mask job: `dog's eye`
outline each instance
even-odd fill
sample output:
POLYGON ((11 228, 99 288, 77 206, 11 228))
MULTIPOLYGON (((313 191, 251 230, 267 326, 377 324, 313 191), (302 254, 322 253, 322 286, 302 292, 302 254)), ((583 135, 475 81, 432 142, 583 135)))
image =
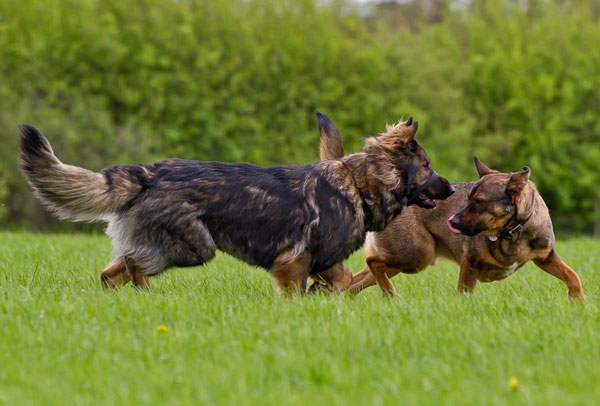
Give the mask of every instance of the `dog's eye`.
POLYGON ((424 165, 425 169, 428 169, 428 171, 431 167, 429 162, 428 162, 424 165))

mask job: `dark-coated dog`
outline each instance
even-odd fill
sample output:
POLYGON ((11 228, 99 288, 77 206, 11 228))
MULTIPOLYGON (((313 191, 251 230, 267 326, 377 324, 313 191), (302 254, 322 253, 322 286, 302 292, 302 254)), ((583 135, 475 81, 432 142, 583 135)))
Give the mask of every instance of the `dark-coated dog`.
MULTIPOLYGON (((506 278, 530 260, 542 269, 561 280, 567 285, 569 298, 583 297, 583 292, 578 275, 559 257, 554 248, 555 241, 551 219, 547 208, 534 183, 529 180, 530 171, 527 167, 521 172, 507 174, 491 170, 474 157, 476 168, 480 177, 478 182, 454 183, 455 194, 437 205, 434 210, 424 210, 418 207, 408 207, 381 232, 368 233, 366 240, 366 267, 355 275, 349 276, 346 269, 337 264, 325 273, 330 280, 343 280, 347 285, 336 284, 336 290, 348 289, 352 294, 377 283, 385 294, 396 294, 390 278, 399 273, 418 273, 442 257, 460 264, 458 292, 473 292, 477 281, 489 282, 506 278)), ((332 159, 340 155, 341 138, 334 123, 320 123, 321 137, 321 159, 332 159)), ((329 280, 322 281, 334 285, 329 280)))
POLYGON ((307 278, 328 269, 362 246, 367 231, 381 231, 407 204, 434 205, 432 199, 448 197, 453 190, 448 181, 438 175, 430 168, 427 154, 414 138, 419 124, 411 119, 390 127, 381 136, 367 139, 361 152, 337 159, 303 166, 260 167, 248 164, 191 161, 172 159, 150 164, 120 165, 107 168, 97 173, 82 168, 64 164, 57 159, 45 137, 34 126, 21 126, 21 167, 36 196, 50 210, 61 219, 108 222, 107 233, 113 241, 114 261, 102 272, 101 280, 105 287, 114 287, 132 281, 135 286, 149 287, 148 278, 174 266, 183 267, 202 265, 212 259, 219 249, 248 263, 268 269, 283 292, 305 291, 307 278))

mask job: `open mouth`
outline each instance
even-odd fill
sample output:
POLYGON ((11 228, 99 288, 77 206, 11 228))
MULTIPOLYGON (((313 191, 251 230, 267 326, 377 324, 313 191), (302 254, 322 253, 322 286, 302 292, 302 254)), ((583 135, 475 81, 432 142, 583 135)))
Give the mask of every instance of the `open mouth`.
POLYGON ((418 196, 419 201, 419 205, 426 208, 435 208, 436 206, 436 202, 424 193, 419 193, 418 196))
POLYGON ((456 228, 452 226, 451 222, 453 219, 455 215, 451 215, 447 220, 447 225, 451 232, 458 234, 461 234, 462 232, 456 228))

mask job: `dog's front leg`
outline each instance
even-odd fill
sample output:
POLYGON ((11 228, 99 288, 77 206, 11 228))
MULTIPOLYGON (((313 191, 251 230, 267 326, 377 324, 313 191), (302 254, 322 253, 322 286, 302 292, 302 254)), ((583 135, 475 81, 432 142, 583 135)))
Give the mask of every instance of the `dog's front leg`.
POLYGON ((315 293, 319 291, 327 293, 334 292, 339 292, 347 290, 352 282, 352 272, 341 263, 338 263, 330 268, 310 276, 315 282, 308 291, 311 293, 315 293))
POLYGON ((461 262, 460 268, 460 272, 458 284, 458 290, 459 294, 470 293, 474 293, 476 285, 478 275, 478 271, 473 265, 467 256, 465 255, 461 262))
POLYGON ((576 272, 567 265, 556 253, 553 248, 547 257, 543 258, 534 259, 534 263, 543 270, 561 280, 568 286, 568 296, 571 298, 585 298, 579 277, 576 272))
POLYGON ((294 293, 298 293, 305 294, 309 272, 309 267, 311 259, 311 255, 305 251, 295 256, 292 252, 287 252, 278 256, 271 267, 270 272, 275 279, 280 291, 288 296, 294 293))

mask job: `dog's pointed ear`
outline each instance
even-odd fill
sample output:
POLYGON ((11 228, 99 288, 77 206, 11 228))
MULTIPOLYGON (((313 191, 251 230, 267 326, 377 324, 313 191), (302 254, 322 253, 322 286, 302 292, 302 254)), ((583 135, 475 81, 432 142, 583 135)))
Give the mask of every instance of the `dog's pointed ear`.
POLYGON ((499 173, 498 171, 490 169, 484 164, 475 156, 473 158, 475 166, 480 177, 480 178, 486 175, 490 174, 499 173))
POLYGON ((388 133, 392 134, 405 146, 410 144, 414 140, 418 130, 419 121, 414 121, 411 115, 408 120, 402 123, 396 124, 398 125, 388 127, 388 133))
POLYGON ((523 171, 511 174, 507 187, 508 193, 514 198, 520 194, 523 190, 527 184, 530 178, 530 169, 528 166, 524 166, 523 171))
POLYGON ((415 136, 418 129, 418 122, 413 120, 412 115, 407 121, 398 123, 391 125, 387 124, 385 132, 381 133, 379 137, 367 140, 365 145, 377 145, 393 153, 406 149, 407 146, 413 146, 416 148, 415 136))
POLYGON ((326 160, 335 159, 343 157, 344 153, 341 137, 338 128, 330 118, 324 114, 316 112, 320 134, 320 160, 326 160))
POLYGON ((413 121, 413 117, 411 115, 408 120, 405 122, 405 126, 410 128, 408 133, 409 139, 407 140, 407 144, 412 141, 414 140, 418 130, 418 125, 419 125, 418 121, 413 121))

